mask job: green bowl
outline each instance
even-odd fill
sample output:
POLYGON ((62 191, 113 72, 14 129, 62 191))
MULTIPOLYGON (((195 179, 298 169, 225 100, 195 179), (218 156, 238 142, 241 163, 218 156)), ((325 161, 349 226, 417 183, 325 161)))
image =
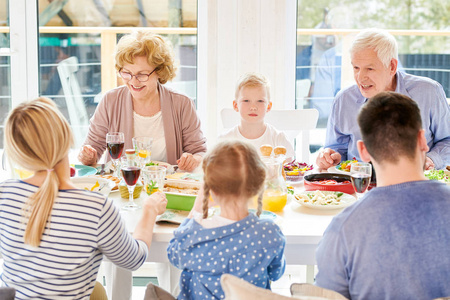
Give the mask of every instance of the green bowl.
POLYGON ((196 196, 194 195, 190 195, 171 193, 166 193, 166 197, 168 201, 166 209, 172 209, 190 211, 192 208, 194 204, 196 196))

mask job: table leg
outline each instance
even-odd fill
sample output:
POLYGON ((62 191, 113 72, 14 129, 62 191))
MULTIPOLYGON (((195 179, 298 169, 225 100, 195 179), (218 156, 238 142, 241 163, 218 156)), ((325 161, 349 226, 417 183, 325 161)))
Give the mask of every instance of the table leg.
POLYGON ((156 272, 158 280, 158 286, 171 293, 175 297, 177 297, 180 291, 179 284, 179 280, 181 275, 181 271, 173 266, 169 263, 156 263, 156 272))
POLYGON ((104 261, 105 272, 106 290, 109 300, 132 300, 132 272, 116 266, 113 263, 104 261))

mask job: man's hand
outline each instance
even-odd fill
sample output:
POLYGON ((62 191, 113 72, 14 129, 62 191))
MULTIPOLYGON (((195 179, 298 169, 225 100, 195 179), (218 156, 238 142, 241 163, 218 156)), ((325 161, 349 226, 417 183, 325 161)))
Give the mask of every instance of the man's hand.
POLYGON ((341 155, 337 152, 329 148, 326 148, 321 150, 318 156, 317 155, 316 163, 319 168, 319 169, 323 169, 325 170, 329 168, 330 167, 337 165, 341 160, 341 155))
POLYGON ((81 149, 78 155, 78 159, 82 164, 90 166, 91 165, 93 165, 97 163, 97 152, 92 146, 88 145, 84 145, 81 149))
POLYGON ((191 172, 195 170, 200 164, 201 163, 203 158, 200 155, 196 154, 193 155, 189 153, 183 153, 180 158, 180 159, 177 160, 177 162, 179 169, 189 172, 191 172))
POLYGON ((432 161, 427 155, 425 159, 424 170, 430 170, 435 169, 435 165, 433 161, 432 161))

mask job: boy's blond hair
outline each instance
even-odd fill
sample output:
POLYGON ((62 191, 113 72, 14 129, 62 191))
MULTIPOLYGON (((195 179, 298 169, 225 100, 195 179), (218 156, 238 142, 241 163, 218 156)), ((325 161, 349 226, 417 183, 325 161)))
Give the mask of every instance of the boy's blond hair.
POLYGON ((247 87, 265 87, 267 92, 267 95, 270 102, 270 85, 267 79, 263 75, 258 73, 250 72, 251 73, 246 73, 242 75, 239 79, 237 83, 235 94, 235 100, 237 100, 240 92, 242 88, 247 87))

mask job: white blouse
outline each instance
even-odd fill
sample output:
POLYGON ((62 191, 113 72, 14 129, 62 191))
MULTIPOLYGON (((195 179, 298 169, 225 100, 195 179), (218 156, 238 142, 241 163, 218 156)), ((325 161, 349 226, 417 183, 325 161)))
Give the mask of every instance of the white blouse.
POLYGON ((166 145, 164 130, 161 111, 150 117, 140 115, 133 111, 134 121, 134 137, 143 136, 152 137, 153 141, 151 153, 151 160, 167 162, 166 145))

